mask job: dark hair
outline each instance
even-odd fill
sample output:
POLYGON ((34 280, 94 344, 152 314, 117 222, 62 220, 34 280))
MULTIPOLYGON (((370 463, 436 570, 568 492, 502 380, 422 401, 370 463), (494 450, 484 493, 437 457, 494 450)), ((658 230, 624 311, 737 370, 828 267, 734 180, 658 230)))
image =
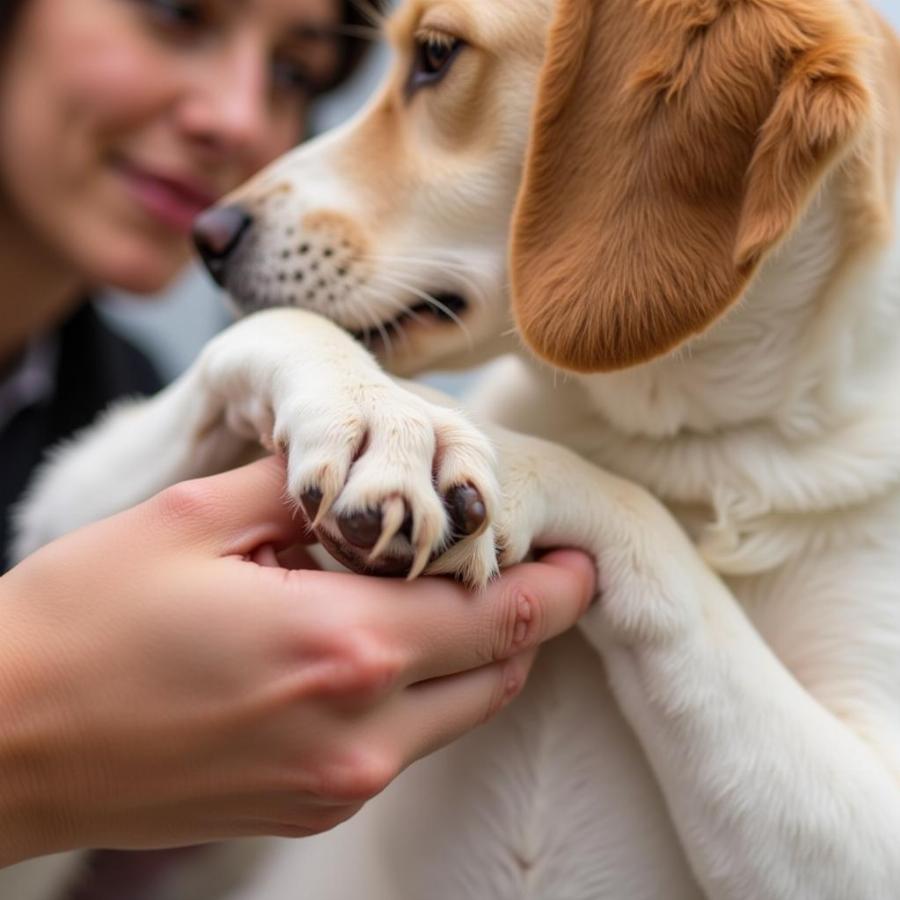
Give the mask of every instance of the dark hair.
MULTIPOLYGON (((342 40, 342 56, 341 63, 331 86, 336 86, 348 78, 356 69, 368 46, 367 40, 352 33, 354 29, 367 27, 370 23, 355 0, 341 0, 342 10, 342 22, 350 33, 342 40)), ((0 47, 2 47, 11 32, 14 20, 27 0, 0 0, 0 47)))
MULTIPOLYGON (((370 45, 370 40, 353 33, 353 29, 358 29, 362 32, 371 27, 371 22, 361 10, 358 0, 342 0, 342 23, 347 26, 349 34, 345 37, 342 54, 342 60, 334 83, 335 87, 353 74, 370 45)), ((0 5, 5 2, 18 3, 22 0, 0 0, 0 5)))
POLYGON ((0 46, 5 41, 6 37, 10 31, 15 17, 23 4, 24 0, 0 0, 0 46))

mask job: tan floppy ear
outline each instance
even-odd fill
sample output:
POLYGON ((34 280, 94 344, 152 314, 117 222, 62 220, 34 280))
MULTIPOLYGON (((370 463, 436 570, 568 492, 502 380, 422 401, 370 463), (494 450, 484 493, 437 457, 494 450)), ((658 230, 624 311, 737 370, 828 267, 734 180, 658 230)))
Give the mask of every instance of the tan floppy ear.
POLYGON ((585 372, 615 370, 657 357, 709 327, 741 294, 763 255, 790 231, 828 169, 851 148, 873 114, 870 94, 858 72, 861 41, 837 0, 782 0, 781 4, 676 0, 558 0, 539 87, 525 172, 514 217, 510 253, 514 315, 522 338, 539 356, 559 367, 585 372))

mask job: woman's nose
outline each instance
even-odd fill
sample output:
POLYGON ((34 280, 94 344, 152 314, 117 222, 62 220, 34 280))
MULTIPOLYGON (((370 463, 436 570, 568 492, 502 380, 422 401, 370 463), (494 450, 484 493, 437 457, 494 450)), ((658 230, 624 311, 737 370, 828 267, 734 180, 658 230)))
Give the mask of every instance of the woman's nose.
POLYGON ((184 104, 182 116, 183 125, 190 137, 224 157, 235 157, 254 166, 268 136, 271 114, 267 68, 262 54, 251 48, 238 47, 226 52, 208 66, 184 104))

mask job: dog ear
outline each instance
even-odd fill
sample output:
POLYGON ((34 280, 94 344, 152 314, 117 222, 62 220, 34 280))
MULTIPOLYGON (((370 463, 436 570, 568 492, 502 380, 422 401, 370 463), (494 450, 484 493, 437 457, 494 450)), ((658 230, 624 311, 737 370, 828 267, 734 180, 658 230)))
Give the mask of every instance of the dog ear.
POLYGON ((614 370, 655 358, 709 327, 742 293, 763 256, 785 237, 803 212, 826 172, 851 149, 872 117, 872 98, 859 73, 860 43, 835 0, 787 0, 780 4, 669 0, 558 0, 539 86, 526 165, 513 222, 510 255, 514 315, 522 338, 539 356, 560 367, 585 372, 614 370))

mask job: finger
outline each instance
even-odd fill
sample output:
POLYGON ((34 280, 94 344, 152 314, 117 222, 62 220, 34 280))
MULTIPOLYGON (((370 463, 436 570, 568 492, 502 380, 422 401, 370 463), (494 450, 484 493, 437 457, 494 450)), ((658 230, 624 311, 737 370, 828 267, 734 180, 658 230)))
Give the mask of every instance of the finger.
POLYGON ((405 766, 448 744, 473 729, 489 721, 518 696, 524 686, 538 651, 533 648, 510 659, 473 670, 417 684, 400 693, 386 713, 384 724, 386 735, 403 735, 407 742, 405 766))
POLYGON ((218 475, 183 483, 165 491, 147 504, 147 510, 175 541, 188 544, 205 543, 218 554, 250 556, 264 545, 272 545, 276 553, 289 546, 316 542, 302 510, 290 500, 285 490, 286 476, 283 459, 268 457, 249 465, 218 475))
POLYGON ((314 537, 310 534, 305 534, 303 543, 289 545, 277 553, 277 564, 281 569, 297 570, 301 569, 316 570, 321 568, 307 548, 308 544, 314 537))
POLYGON ((274 568, 283 570, 316 569, 320 568, 305 546, 294 544, 278 552, 271 544, 264 544, 247 556, 248 560, 263 568, 274 568))
POLYGON ((572 627, 586 610, 594 594, 596 582, 595 566, 589 557, 577 551, 556 551, 539 562, 523 564, 512 568, 482 591, 471 592, 456 583, 441 579, 426 579, 412 583, 389 582, 393 594, 371 609, 383 626, 382 630, 409 661, 405 676, 406 684, 445 676, 506 659, 536 646, 572 627))
POLYGON ((248 560, 259 566, 266 568, 280 568, 279 562, 274 547, 269 543, 259 547, 248 556, 248 560))

